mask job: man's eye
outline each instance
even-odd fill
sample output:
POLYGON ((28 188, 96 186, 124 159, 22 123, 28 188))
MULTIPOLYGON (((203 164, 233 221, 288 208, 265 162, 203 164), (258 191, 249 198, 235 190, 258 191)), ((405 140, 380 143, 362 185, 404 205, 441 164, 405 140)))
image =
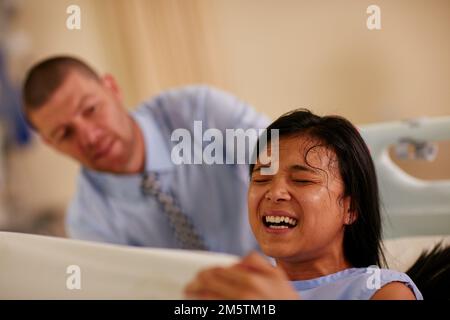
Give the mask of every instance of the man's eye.
POLYGON ((94 105, 89 107, 88 107, 85 112, 85 115, 89 115, 93 114, 96 110, 96 106, 94 105))
POLYGON ((258 183, 262 183, 270 181, 270 180, 267 176, 266 178, 262 177, 256 177, 252 179, 252 182, 258 183))
POLYGON ((63 131, 58 140, 61 141, 68 139, 72 135, 72 131, 73 130, 67 129, 63 131))

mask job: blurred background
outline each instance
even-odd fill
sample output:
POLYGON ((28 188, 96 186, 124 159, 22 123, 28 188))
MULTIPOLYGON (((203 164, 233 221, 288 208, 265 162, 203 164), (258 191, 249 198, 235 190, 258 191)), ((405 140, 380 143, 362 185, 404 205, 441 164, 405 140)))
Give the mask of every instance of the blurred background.
MULTIPOLYGON (((98 72, 114 74, 122 88, 127 106, 131 109, 141 101, 167 88, 194 83, 206 83, 230 91, 273 119, 292 108, 307 107, 319 114, 340 114, 358 125, 395 120, 450 115, 450 0, 323 0, 317 1, 281 0, 0 0, 0 230, 16 231, 61 236, 65 236, 63 221, 65 209, 74 192, 78 165, 47 147, 26 126, 20 113, 20 89, 26 70, 38 60, 56 54, 72 54, 87 60, 98 72), (368 16, 367 7, 374 4, 381 8, 381 30, 368 30, 366 23, 368 16), (69 30, 66 26, 69 5, 78 5, 81 11, 81 29, 69 30)), ((417 177, 429 180, 450 178, 450 142, 439 142, 439 154, 435 162, 394 160, 406 171, 417 177)))

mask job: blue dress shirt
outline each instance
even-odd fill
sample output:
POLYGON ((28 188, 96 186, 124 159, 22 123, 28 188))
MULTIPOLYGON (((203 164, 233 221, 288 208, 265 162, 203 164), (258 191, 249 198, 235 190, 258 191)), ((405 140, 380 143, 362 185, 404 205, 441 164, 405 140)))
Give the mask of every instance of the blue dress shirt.
MULTIPOLYGON (((248 165, 230 164, 187 164, 175 165, 171 159, 171 149, 177 142, 170 141, 173 129, 184 128, 191 132, 193 144, 208 145, 201 137, 193 135, 194 121, 202 121, 203 132, 210 128, 219 129, 225 138, 225 129, 241 128, 245 130, 250 128, 263 129, 268 125, 269 120, 235 97, 217 89, 206 86, 190 86, 166 91, 138 107, 132 114, 143 134, 146 147, 146 171, 157 172, 163 191, 171 193, 184 213, 190 217, 197 231, 203 238, 208 248, 212 251, 242 255, 258 247, 249 226, 247 214, 248 165)), ((142 174, 122 175, 103 173, 82 168, 78 180, 77 191, 68 209, 66 225, 69 236, 80 239, 138 246, 172 248, 180 248, 162 205, 152 196, 144 195, 141 190, 142 174)))

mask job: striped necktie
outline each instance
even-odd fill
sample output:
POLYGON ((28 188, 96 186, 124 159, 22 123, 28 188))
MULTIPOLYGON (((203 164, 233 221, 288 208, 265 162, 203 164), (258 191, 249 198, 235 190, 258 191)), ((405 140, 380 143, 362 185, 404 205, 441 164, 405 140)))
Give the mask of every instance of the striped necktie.
POLYGON ((198 250, 208 250, 201 236, 196 231, 190 217, 183 213, 171 195, 162 191, 157 175, 154 173, 148 172, 144 174, 141 186, 143 194, 148 196, 151 195, 159 202, 167 216, 177 238, 183 249, 198 250))

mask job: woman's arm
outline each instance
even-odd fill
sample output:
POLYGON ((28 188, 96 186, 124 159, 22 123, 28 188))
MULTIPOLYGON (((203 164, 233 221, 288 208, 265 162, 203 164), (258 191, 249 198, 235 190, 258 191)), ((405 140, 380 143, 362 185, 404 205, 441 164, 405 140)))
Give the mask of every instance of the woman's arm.
POLYGON ((387 284, 382 287, 372 296, 371 300, 417 300, 412 290, 407 286, 403 283, 399 282, 392 282, 387 284))

